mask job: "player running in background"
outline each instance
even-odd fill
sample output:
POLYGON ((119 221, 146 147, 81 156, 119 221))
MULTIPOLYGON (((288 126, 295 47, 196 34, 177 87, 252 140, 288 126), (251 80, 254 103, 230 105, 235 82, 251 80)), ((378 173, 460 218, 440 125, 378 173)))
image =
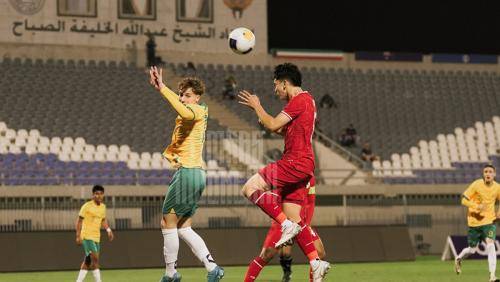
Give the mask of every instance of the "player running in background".
MULTIPOLYGON (((281 237, 281 226, 275 221, 273 221, 265 239, 260 255, 253 259, 248 268, 244 282, 250 282, 255 281, 262 270, 272 259, 279 251, 280 257, 280 264, 283 270, 283 276, 282 281, 285 282, 291 281, 291 268, 292 260, 291 255, 292 245, 286 244, 279 248, 274 247, 276 243, 281 237)), ((301 211, 301 216, 309 229, 319 256, 321 260, 325 257, 325 253, 323 244, 316 231, 314 231, 310 225, 314 213, 315 201, 315 179, 312 177, 308 191, 307 199, 301 211)), ((312 268, 310 271, 310 279, 312 282, 312 268)))
POLYGON ((473 182, 466 190, 463 194, 462 200, 462 204, 468 208, 468 247, 464 248, 455 260, 455 270, 457 274, 461 274, 461 266, 463 259, 476 252, 480 242, 486 240, 486 252, 488 256, 488 263, 490 276, 489 281, 496 282, 500 281, 496 277, 496 268, 497 256, 495 248, 496 226, 494 222, 500 215, 499 213, 495 214, 495 202, 500 199, 500 185, 495 181, 496 171, 495 167, 491 165, 485 165, 482 172, 483 177, 473 182))
POLYGON ((106 207, 103 202, 104 198, 104 188, 99 185, 95 185, 92 189, 92 200, 88 201, 81 207, 76 224, 76 243, 83 246, 85 254, 84 260, 81 265, 80 271, 76 282, 83 282, 88 271, 91 270, 96 282, 100 282, 101 278, 99 266, 100 242, 100 230, 101 226, 106 229, 108 236, 110 242, 114 239, 114 235, 109 226, 106 216, 106 207))
POLYGON ((306 224, 301 219, 301 209, 307 192, 305 187, 313 176, 315 166, 312 145, 312 138, 316 116, 316 109, 313 97, 301 88, 302 80, 301 74, 296 65, 288 63, 276 66, 274 73, 274 81, 275 93, 280 99, 288 102, 284 109, 275 117, 268 114, 261 105, 258 97, 246 91, 241 91, 239 95, 240 103, 253 109, 261 122, 268 130, 275 131, 282 130, 284 134, 285 148, 281 159, 262 168, 245 183, 242 192, 250 201, 261 208, 264 212, 281 225, 282 235, 275 247, 279 247, 296 236, 296 241, 308 258, 314 273, 314 280, 320 282, 330 268, 329 262, 320 260, 312 238, 306 224), (271 189, 277 189, 279 193, 274 193, 271 189), (286 199, 281 206, 280 199, 286 199))
POLYGON ((162 81, 162 70, 152 66, 150 70, 150 82, 171 105, 178 114, 175 127, 172 136, 172 141, 163 154, 177 170, 170 183, 163 205, 163 218, 161 224, 162 232, 164 239, 164 255, 166 266, 165 274, 160 281, 181 281, 181 276, 176 269, 179 246, 179 238, 185 241, 195 255, 204 265, 207 271, 207 282, 220 281, 224 274, 223 269, 216 264, 209 251, 204 241, 192 228, 192 218, 197 208, 197 204, 206 186, 206 174, 203 168, 202 154, 208 117, 208 107, 204 104, 198 104, 205 91, 204 83, 197 78, 189 77, 183 79, 178 85, 179 96, 166 86, 162 81))

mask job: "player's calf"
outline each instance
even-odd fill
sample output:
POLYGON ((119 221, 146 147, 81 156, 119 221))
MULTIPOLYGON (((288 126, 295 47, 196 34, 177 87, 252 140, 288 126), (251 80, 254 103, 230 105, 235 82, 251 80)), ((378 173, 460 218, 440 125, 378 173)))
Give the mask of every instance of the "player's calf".
POLYGON ((89 256, 91 257, 91 262, 90 269, 95 270, 95 269, 99 269, 100 267, 99 263, 99 259, 98 255, 97 255, 93 253, 92 252, 89 256))
POLYGON ((282 282, 287 282, 291 281, 292 269, 291 270, 292 262, 292 257, 288 255, 286 256, 280 256, 280 264, 282 268, 283 272, 282 282))
POLYGON ((322 261, 326 256, 326 252, 324 248, 324 246, 320 238, 318 237, 319 238, 314 241, 314 244, 318 254, 318 256, 322 261))

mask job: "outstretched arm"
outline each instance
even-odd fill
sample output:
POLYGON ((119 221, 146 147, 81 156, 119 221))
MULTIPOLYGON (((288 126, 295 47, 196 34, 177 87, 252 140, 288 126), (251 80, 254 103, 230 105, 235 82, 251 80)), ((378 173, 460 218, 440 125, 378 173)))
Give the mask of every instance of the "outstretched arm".
POLYGON ((289 117, 282 113, 279 114, 275 117, 269 115, 261 105, 258 97, 243 89, 238 95, 240 99, 239 103, 247 106, 253 109, 256 113, 261 123, 267 128, 272 131, 276 131, 280 129, 290 121, 289 117))
POLYGON ((191 110, 179 101, 178 95, 176 94, 162 82, 162 71, 161 67, 159 70, 155 67, 151 67, 150 72, 150 84, 156 88, 162 95, 172 106, 180 116, 184 119, 193 120, 195 116, 192 110, 191 110))

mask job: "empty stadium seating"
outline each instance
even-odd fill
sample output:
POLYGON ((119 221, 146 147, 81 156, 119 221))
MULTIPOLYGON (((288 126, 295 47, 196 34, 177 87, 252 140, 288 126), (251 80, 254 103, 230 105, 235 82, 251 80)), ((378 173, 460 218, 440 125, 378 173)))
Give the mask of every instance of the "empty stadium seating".
POLYGON ((455 128, 454 134, 439 134, 435 140, 426 141, 421 139, 416 146, 411 147, 409 152, 401 155, 396 153, 391 155, 391 161, 386 160, 382 162, 378 161, 373 162, 375 176, 384 177, 386 183, 465 183, 481 177, 482 167, 486 164, 491 163, 497 166, 500 165, 500 123, 499 116, 494 116, 492 121, 482 122, 476 122, 474 127, 463 129, 459 127, 455 128))
MULTIPOLYGON (((475 121, 488 121, 497 113, 500 106, 500 77, 492 72, 404 70, 356 69, 329 68, 302 68, 303 78, 303 88, 310 91, 315 96, 319 114, 319 128, 333 139, 337 138, 342 129, 353 123, 361 138, 361 142, 370 142, 373 150, 384 159, 389 159, 392 154, 406 152, 420 140, 430 140, 440 134, 451 134, 457 126, 466 128, 474 125, 475 121), (320 98, 327 93, 335 99, 339 107, 328 109, 319 107, 320 98)), ((254 113, 240 105, 234 100, 222 99, 222 90, 225 78, 230 75, 234 76, 238 84, 237 88, 254 91, 259 96, 264 107, 272 114, 278 114, 284 105, 273 95, 272 72, 271 67, 198 64, 196 74, 206 80, 209 94, 217 98, 227 106, 249 121, 257 125, 257 119, 254 113)), ((185 68, 181 65, 170 65, 181 75, 185 74, 185 68)), ((359 155, 361 148, 357 147, 352 150, 359 155)))
MULTIPOLYGON (((159 153, 169 141, 175 113, 147 83, 147 75, 141 69, 123 63, 82 61, 4 59, 0 65, 0 92, 5 101, 0 106, 0 131, 0 154, 9 174, 1 179, 16 179, 18 161, 36 178, 50 178, 61 167, 72 167, 71 183, 78 183, 80 171, 114 171, 139 183, 140 175, 166 179, 168 166, 159 153), (39 162, 43 163, 42 173, 34 169, 39 162)), ((500 140, 500 118, 494 117, 500 107, 500 77, 494 73, 461 71, 436 71, 326 69, 302 68, 304 85, 316 98, 319 110, 319 128, 334 140, 340 131, 352 122, 361 137, 361 142, 370 142, 375 153, 381 156, 383 161, 373 163, 374 175, 385 179, 387 183, 464 183, 477 176, 477 169, 487 162, 498 163, 500 140), (329 93, 335 100, 339 107, 330 109, 319 107, 320 96, 329 93)), ((259 95, 262 103, 270 113, 277 114, 285 104, 273 95, 272 70, 270 66, 255 66, 198 64, 195 74, 205 80, 208 94, 248 121, 257 125, 256 115, 233 100, 222 99, 223 80, 230 75, 234 76, 238 84, 237 89, 248 89, 259 95)), ((225 163, 209 154, 205 154, 210 176, 237 177, 242 173, 228 172, 225 163)), ((247 158, 242 151, 225 141, 225 150, 235 158, 254 168, 262 165, 259 161, 247 158)), ((194 74, 181 65, 169 64, 179 76, 194 74)), ((223 130, 215 120, 209 120, 209 130, 223 130)), ((115 174, 106 174, 103 178, 114 179, 115 174)), ((350 148, 358 155, 360 147, 350 148)))
MULTIPOLYGON (((75 139, 68 137, 62 139, 58 137, 49 138, 45 136, 41 136, 39 130, 14 130, 7 127, 5 123, 0 122, 0 184, 7 185, 90 185, 98 183, 108 185, 164 185, 168 184, 174 172, 169 163, 159 152, 152 153, 144 152, 140 154, 131 150, 128 145, 97 145, 87 144, 84 138, 80 137, 75 139)), ((241 184, 245 180, 239 171, 229 171, 224 167, 220 167, 216 159, 209 159, 207 163, 207 170, 208 184, 241 184)))
MULTIPOLYGON (((356 69, 329 69, 312 67, 302 69, 303 77, 303 88, 309 90, 315 96, 319 114, 319 128, 331 138, 336 139, 342 129, 353 123, 361 138, 360 143, 369 142, 375 154, 379 155, 384 161, 374 163, 374 175, 385 179, 386 183, 461 183, 468 182, 480 176, 480 168, 487 162, 498 162, 500 143, 500 118, 491 118, 500 111, 500 76, 492 72, 404 70, 356 69), (335 99, 339 107, 329 109, 320 107, 320 98, 327 93, 335 99)), ((245 109, 234 100, 222 99, 223 80, 230 75, 235 76, 239 89, 247 89, 253 91, 259 96, 264 107, 272 114, 277 114, 284 105, 273 96, 272 79, 272 69, 268 67, 205 65, 199 64, 197 68, 197 75, 206 80, 210 92, 230 109, 236 112, 249 121, 257 124, 257 119, 252 111, 245 109)), ((184 74, 184 68, 179 65, 171 65, 180 75, 184 74)), ((361 147, 350 148, 354 154, 360 154, 361 147)))
MULTIPOLYGON (((156 185, 167 184, 173 172, 160 153, 169 142, 176 114, 148 84, 146 72, 126 63, 85 61, 24 60, 4 58, 0 66, 0 95, 4 98, 0 104, 0 183, 6 185, 47 185, 57 184, 78 185, 99 183, 110 185, 156 185)), ((204 157, 207 162, 209 184, 226 183, 238 183, 242 181, 240 173, 231 171, 211 154, 205 152, 204 157)), ((215 120, 209 120, 209 130, 223 130, 215 120)))

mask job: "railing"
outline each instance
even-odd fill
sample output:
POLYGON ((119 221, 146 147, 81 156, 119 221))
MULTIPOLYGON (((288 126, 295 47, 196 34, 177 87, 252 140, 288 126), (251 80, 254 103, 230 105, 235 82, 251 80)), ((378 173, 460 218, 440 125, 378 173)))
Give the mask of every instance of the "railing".
MULTIPOLYGON (((332 225, 349 226, 354 225, 407 224, 411 227, 430 228, 441 223, 451 225, 458 222, 463 225, 465 221, 464 209, 460 205, 460 193, 422 195, 418 194, 397 194, 393 195, 373 194, 360 195, 352 194, 329 194, 319 193, 316 198, 315 225, 332 225)), ((0 232, 52 230, 72 230, 80 208, 90 197, 90 187, 82 187, 67 189, 56 187, 37 192, 36 187, 28 188, 33 193, 22 193, 16 195, 9 186, 9 196, 0 197, 0 232)), ((240 194, 241 185, 223 185, 219 186, 207 187, 198 204, 200 208, 196 214, 197 227, 222 228, 232 228, 249 226, 269 226, 269 218, 240 194)), ((119 187, 119 189, 106 190, 107 217, 112 227, 119 229, 146 229, 157 228, 162 215, 162 206, 166 189, 159 187, 155 189, 144 187, 135 188, 119 187)))
POLYGON ((351 152, 344 148, 339 144, 317 129, 316 131, 315 129, 315 139, 324 144, 328 147, 340 154, 342 157, 349 161, 353 163, 358 167, 360 168, 364 168, 366 162, 362 160, 357 156, 351 152))

